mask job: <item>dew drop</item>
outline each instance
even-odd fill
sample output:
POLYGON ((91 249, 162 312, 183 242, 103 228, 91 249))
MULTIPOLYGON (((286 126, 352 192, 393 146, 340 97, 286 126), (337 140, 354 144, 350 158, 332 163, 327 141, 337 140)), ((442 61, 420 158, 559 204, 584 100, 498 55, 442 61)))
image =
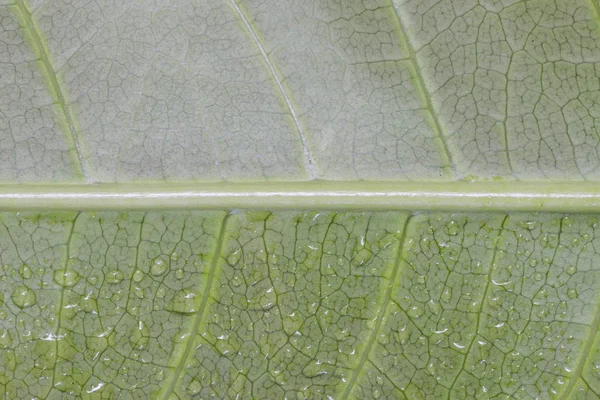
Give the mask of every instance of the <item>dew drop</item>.
POLYGON ((0 348, 7 348, 11 346, 13 342, 12 335, 11 337, 10 332, 6 329, 0 331, 0 348))
POLYGON ((536 281, 540 281, 544 278, 543 277, 542 273, 539 272, 534 275, 534 280, 536 281))
POLYGON ((576 289, 575 288, 571 288, 567 290, 567 294, 568 298, 573 299, 574 299, 578 297, 578 293, 576 289))
POLYGON ((529 264, 531 267, 535 267, 537 265, 538 261, 537 259, 533 258, 531 260, 530 258, 529 264))
POLYGON ((424 310, 421 308, 417 306, 414 306, 410 308, 407 313, 411 318, 419 318, 424 314, 424 310))
POLYGON ((458 235, 460 229, 459 228, 456 222, 457 221, 452 220, 447 224, 445 228, 446 234, 450 236, 454 236, 458 235))
POLYGON ((143 288, 139 287, 135 287, 134 289, 134 293, 138 299, 143 299, 145 296, 143 288))
POLYGON ((12 293, 11 298, 14 304, 20 308, 27 308, 35 305, 36 301, 36 296, 35 292, 25 286, 19 285, 14 290, 12 293))
POLYGON ((19 269, 19 272, 20 276, 24 279, 28 279, 32 277, 33 275, 32 271, 28 265, 24 264, 23 263, 19 269))
POLYGON ((166 308, 167 310, 179 313, 188 314, 194 313, 198 311, 198 298, 197 294, 189 290, 185 289, 184 290, 177 292, 171 301, 166 308))
POLYGON ((575 265, 571 265, 567 267, 566 272, 568 275, 572 275, 576 273, 577 271, 577 269, 575 265))
POLYGON ((53 281, 59 285, 65 287, 72 287, 77 283, 80 278, 76 271, 69 271, 65 269, 60 269, 55 271, 54 272, 53 277, 53 281))
POLYGON ((150 271, 152 275, 157 276, 159 276, 165 273, 168 267, 166 263, 161 259, 156 259, 154 261, 150 271))
POLYGON ((118 270, 112 270, 114 271, 109 271, 106 275, 106 281, 109 283, 113 284, 117 284, 121 282, 124 278, 124 276, 122 272, 118 270))
POLYGON ((446 303, 449 303, 452 297, 452 289, 448 287, 446 287, 442 293, 441 298, 442 301, 446 303))
POLYGON ((144 277, 144 273, 140 270, 139 269, 135 271, 132 277, 133 281, 137 283, 141 282, 142 281, 144 277))
POLYGON ((175 278, 179 280, 183 279, 185 275, 185 274, 184 270, 180 268, 175 271, 175 278))

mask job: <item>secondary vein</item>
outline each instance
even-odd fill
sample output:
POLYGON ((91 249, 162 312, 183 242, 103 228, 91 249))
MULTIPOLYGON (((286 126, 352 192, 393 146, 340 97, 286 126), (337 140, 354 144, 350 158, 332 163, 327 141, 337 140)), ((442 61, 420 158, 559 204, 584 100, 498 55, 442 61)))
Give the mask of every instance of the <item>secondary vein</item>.
POLYGON ((487 273, 484 291, 477 311, 476 312, 476 323, 475 325, 476 329, 464 355, 462 364, 452 382, 448 391, 448 399, 450 399, 452 394, 452 390, 460 377, 461 373, 464 369, 471 350, 481 329, 481 315, 483 311, 484 304, 487 297, 492 279, 493 268, 497 258, 502 232, 503 232, 510 216, 507 214, 502 221, 492 257, 491 264, 487 273))
POLYGON ((414 77, 413 82, 423 102, 425 102, 425 111, 430 117, 435 135, 438 137, 442 145, 442 157, 456 177, 456 167, 453 161, 452 155, 445 137, 443 133, 442 126, 436 113, 431 98, 431 94, 427 88, 418 60, 417 55, 411 43, 407 32, 401 19, 399 10, 393 0, 390 0, 398 22, 399 28, 398 36, 402 46, 408 53, 408 61, 413 72, 414 77))
POLYGON ((193 321, 191 330, 179 363, 178 364, 174 373, 173 378, 163 396, 163 400, 168 400, 173 392, 181 374, 186 361, 190 355, 197 332, 206 310, 210 292, 219 260, 224 239, 228 220, 231 214, 227 214, 223 219, 217 240, 217 244, 212 261, 210 266, 205 289, 198 312, 197 312, 193 321))
POLYGON ((233 8, 236 12, 255 44, 262 56, 268 69, 274 80, 285 102, 289 112, 293 119, 302 143, 306 167, 308 171, 310 179, 317 179, 313 157, 301 123, 298 116, 293 107, 290 97, 283 85, 282 81, 268 55, 251 25, 241 9, 235 1, 236 0, 229 0, 233 8))
POLYGON ((47 77, 50 88, 49 92, 54 99, 56 105, 66 124, 65 128, 69 132, 65 132, 73 141, 79 168, 86 181, 91 183, 92 181, 88 174, 78 132, 76 126, 75 118, 71 109, 67 104, 65 91, 60 83, 55 69, 52 64, 48 51, 42 40, 40 31, 35 22, 30 11, 23 0, 15 0, 16 12, 20 15, 23 27, 29 34, 31 38, 31 45, 40 62, 43 72, 47 77))
POLYGON ((398 251, 394 266, 382 304, 376 320, 375 326, 372 330, 368 339, 366 346, 356 367, 345 389, 341 398, 345 400, 348 398, 361 372, 369 357, 371 351, 386 314, 400 265, 402 261, 402 257, 406 240, 408 227, 413 215, 409 215, 406 220, 402 229, 401 238, 398 248, 398 251))
MULTIPOLYGON (((571 376, 569 382, 560 398, 562 400, 567 400, 572 398, 571 394, 575 386, 577 380, 581 375, 586 364, 590 357, 592 346, 598 335, 600 328, 600 305, 596 310, 594 318, 590 326, 590 332, 585 342, 579 358, 571 376)), ((557 248, 560 244, 560 235, 559 237, 559 243, 557 243, 557 248)), ((562 220, 561 218, 561 232, 562 230, 562 220)))

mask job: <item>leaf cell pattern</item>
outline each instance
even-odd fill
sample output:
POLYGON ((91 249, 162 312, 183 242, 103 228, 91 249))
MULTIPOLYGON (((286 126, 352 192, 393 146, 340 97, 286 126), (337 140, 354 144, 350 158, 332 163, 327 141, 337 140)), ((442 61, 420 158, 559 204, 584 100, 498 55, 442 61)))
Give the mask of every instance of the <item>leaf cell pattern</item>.
POLYGON ((151 398, 170 399, 205 398, 500 398, 599 399, 598 336, 600 298, 593 285, 599 280, 598 217, 588 215, 522 214, 454 214, 371 212, 177 212, 153 213, 1 213, 0 236, 2 265, 0 315, 0 387, 3 398, 151 398))
POLYGON ((133 2, 46 0, 0 1, 1 102, 0 179, 13 182, 52 181, 104 182, 198 180, 220 181, 267 180, 455 180, 459 179, 600 180, 600 7, 595 0, 556 1, 446 0, 302 0, 287 2, 272 0, 137 1, 133 2))

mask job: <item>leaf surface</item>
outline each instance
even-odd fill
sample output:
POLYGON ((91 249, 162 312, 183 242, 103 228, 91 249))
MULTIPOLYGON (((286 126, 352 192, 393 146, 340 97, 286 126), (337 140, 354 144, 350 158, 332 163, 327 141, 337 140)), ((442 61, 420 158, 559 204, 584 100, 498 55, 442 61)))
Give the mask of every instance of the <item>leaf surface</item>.
POLYGON ((145 0, 128 1, 0 0, 0 303, 0 398, 260 398, 445 398, 594 399, 600 397, 598 219, 600 195, 600 6, 597 0, 353 0, 349 1, 145 0))

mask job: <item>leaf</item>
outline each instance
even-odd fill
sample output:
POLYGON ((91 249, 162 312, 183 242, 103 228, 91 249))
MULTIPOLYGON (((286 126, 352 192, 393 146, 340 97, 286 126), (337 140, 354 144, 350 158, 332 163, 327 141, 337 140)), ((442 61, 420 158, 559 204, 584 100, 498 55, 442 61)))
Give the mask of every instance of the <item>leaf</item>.
POLYGON ((600 198, 600 4, 595 0, 550 1, 445 0, 277 1, 204 0, 128 1, 0 0, 0 337, 0 398, 334 398, 474 398, 600 399, 600 312, 597 229, 600 198))

